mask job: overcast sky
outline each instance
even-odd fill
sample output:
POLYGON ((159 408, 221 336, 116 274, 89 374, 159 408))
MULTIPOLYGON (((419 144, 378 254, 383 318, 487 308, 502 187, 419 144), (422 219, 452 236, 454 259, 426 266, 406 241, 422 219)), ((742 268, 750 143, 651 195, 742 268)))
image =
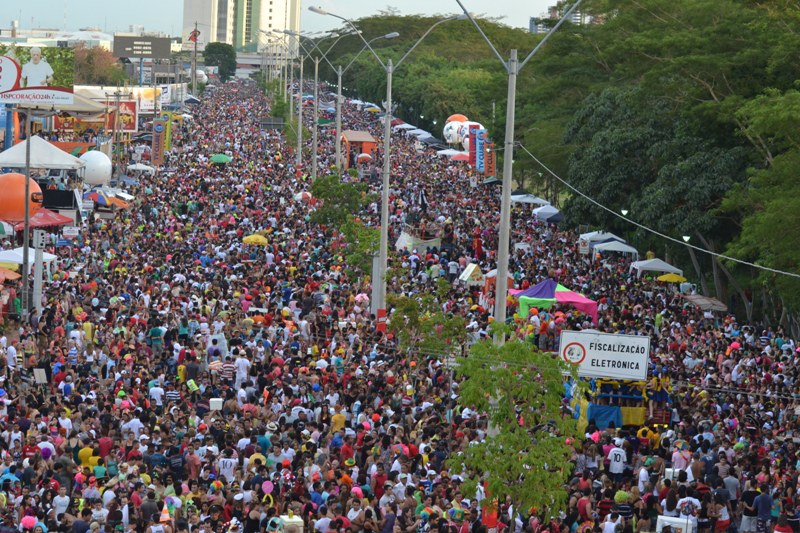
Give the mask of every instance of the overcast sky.
MULTIPOLYGON (((82 27, 96 27, 110 32, 127 30, 130 24, 144 25, 147 31, 160 31, 177 36, 181 32, 183 0, 1 0, 3 7, 0 28, 8 30, 12 19, 19 19, 21 28, 42 27, 75 30, 82 27)), ((332 12, 350 18, 368 16, 390 6, 400 9, 402 14, 433 14, 458 13, 460 9, 456 0, 378 0, 372 3, 361 0, 303 0, 302 30, 307 31, 325 30, 339 26, 337 19, 318 15, 307 11, 310 5, 319 5, 332 12)), ((501 17, 504 23, 512 26, 527 27, 529 17, 541 15, 554 0, 462 0, 465 6, 472 12, 494 17, 501 17)))

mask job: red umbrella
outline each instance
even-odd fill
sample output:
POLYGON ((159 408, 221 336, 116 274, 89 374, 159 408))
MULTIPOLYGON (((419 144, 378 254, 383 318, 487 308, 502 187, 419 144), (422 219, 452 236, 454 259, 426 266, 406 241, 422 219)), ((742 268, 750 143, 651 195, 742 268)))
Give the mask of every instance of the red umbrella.
POLYGON ((453 161, 469 161, 469 154, 460 153, 451 157, 452 162, 453 161))

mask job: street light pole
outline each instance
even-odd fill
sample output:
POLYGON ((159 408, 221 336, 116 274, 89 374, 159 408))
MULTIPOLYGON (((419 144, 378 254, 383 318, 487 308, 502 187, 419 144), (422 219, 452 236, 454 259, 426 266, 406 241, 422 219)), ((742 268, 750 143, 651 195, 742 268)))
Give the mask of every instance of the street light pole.
MULTIPOLYGON (((392 76, 393 72, 437 26, 448 21, 460 19, 466 19, 468 15, 461 15, 440 20, 433 24, 395 64, 390 60, 385 64, 359 31, 359 36, 387 74, 387 84, 386 107, 384 130, 384 154, 382 182, 381 205, 381 219, 379 253, 378 261, 373 263, 373 272, 372 281, 373 285, 372 312, 377 316, 379 328, 385 328, 386 304, 386 280, 388 257, 389 184, 391 164, 391 154, 392 76)), ((358 33, 355 24, 349 19, 326 11, 318 7, 312 6, 308 9, 317 14, 333 16, 347 23, 358 33)))
POLYGON ((335 147, 335 161, 337 172, 341 177, 342 164, 341 155, 341 142, 342 120, 341 114, 342 96, 342 82, 343 70, 340 64, 337 70, 337 86, 336 109, 336 124, 335 147))
POLYGON ((313 152, 312 157, 312 180, 317 180, 318 158, 318 124, 319 120, 318 105, 318 76, 320 57, 314 57, 314 106, 313 124, 312 147, 313 152))
MULTIPOLYGON (((519 72, 543 46, 565 21, 569 19, 583 0, 576 0, 561 18, 528 55, 522 63, 518 63, 516 49, 512 49, 507 62, 500 54, 472 16, 463 5, 462 0, 456 0, 466 16, 473 24, 495 55, 503 65, 508 75, 508 100, 506 114, 506 124, 504 148, 503 174, 501 196, 501 209, 498 236, 497 276, 496 281, 495 296, 494 319, 497 324, 505 324, 507 313, 508 278, 510 249, 511 205, 512 171, 513 167, 514 127, 516 91, 516 80, 519 72)), ((494 339, 497 344, 502 345, 505 341, 505 335, 498 333, 494 339)))
POLYGON ((337 172, 341 175, 342 168, 341 139, 342 122, 341 111, 341 105, 343 101, 342 92, 343 75, 355 62, 358 58, 368 47, 373 42, 382 39, 393 39, 401 35, 397 32, 390 33, 376 37, 367 42, 343 70, 340 65, 337 70, 337 94, 336 117, 336 164, 337 172))
POLYGON ((302 121, 303 101, 303 75, 304 57, 301 53, 299 58, 300 64, 299 86, 298 113, 297 144, 297 153, 296 160, 298 168, 302 168, 302 137, 303 125, 302 121))
POLYGON ((386 311, 386 276, 388 264, 389 214, 389 194, 391 163, 390 155, 392 96, 392 82, 394 66, 390 58, 386 65, 387 80, 386 95, 386 112, 384 118, 384 148, 381 199, 381 221, 379 247, 379 259, 376 272, 372 281, 374 288, 377 284, 378 289, 374 293, 374 311, 377 317, 386 311))

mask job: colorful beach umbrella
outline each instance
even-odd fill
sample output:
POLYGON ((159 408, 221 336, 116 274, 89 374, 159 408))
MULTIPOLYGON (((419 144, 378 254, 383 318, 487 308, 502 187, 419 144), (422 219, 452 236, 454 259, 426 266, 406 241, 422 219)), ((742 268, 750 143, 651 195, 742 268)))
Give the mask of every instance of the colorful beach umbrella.
POLYGON ((673 273, 668 273, 657 277, 658 282, 659 281, 673 283, 679 283, 687 281, 687 278, 677 274, 673 273))
POLYGON ((265 246, 269 244, 268 240, 262 235, 257 234, 253 234, 243 238, 243 243, 248 245, 265 246))
POLYGON ((228 156, 224 154, 216 154, 211 157, 211 162, 217 164, 223 164, 230 163, 232 159, 228 156))

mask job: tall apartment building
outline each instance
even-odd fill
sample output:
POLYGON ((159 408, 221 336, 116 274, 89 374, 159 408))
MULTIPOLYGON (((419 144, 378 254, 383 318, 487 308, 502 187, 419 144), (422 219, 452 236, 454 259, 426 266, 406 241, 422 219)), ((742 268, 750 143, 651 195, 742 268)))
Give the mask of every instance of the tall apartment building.
POLYGON ((208 42, 224 42, 233 45, 237 51, 257 52, 266 44, 266 37, 260 34, 260 30, 267 31, 288 29, 294 31, 300 31, 301 0, 184 0, 183 25, 183 35, 185 43, 196 22, 200 34, 197 48, 202 50, 208 42))

